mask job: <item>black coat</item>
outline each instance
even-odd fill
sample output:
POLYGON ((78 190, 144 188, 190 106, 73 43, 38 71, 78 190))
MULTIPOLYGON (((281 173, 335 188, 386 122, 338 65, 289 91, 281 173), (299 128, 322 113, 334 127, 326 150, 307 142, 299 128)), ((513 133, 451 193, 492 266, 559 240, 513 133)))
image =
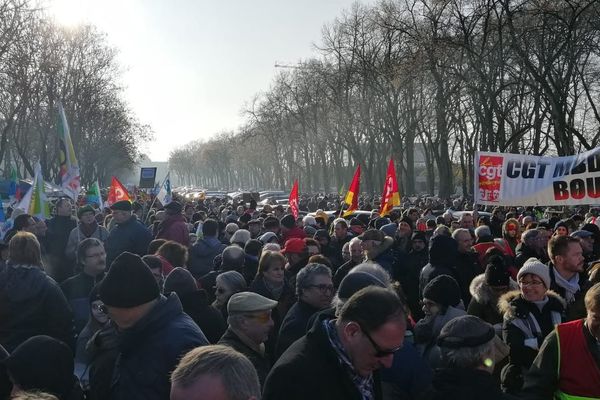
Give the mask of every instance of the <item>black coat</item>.
POLYGON ((449 275, 459 282, 459 277, 456 270, 456 264, 458 253, 458 244, 453 238, 441 235, 433 238, 430 243, 429 258, 429 262, 421 271, 419 279, 419 299, 422 299, 422 294, 425 287, 431 280, 440 275, 449 275))
POLYGON ((75 326, 75 331, 77 335, 81 332, 87 323, 90 315, 90 304, 89 295, 95 285, 102 280, 104 274, 100 274, 95 278, 83 272, 82 272, 64 281, 60 286, 61 289, 73 311, 75 326))
POLYGON ((320 310, 300 300, 291 307, 282 322, 277 341, 275 356, 280 357, 282 353, 297 340, 304 336, 308 329, 307 325, 310 319, 310 317, 320 310))
POLYGON ((55 216, 47 221, 47 227, 48 229, 46 234, 47 242, 47 250, 48 254, 64 259, 65 257, 65 250, 69 236, 72 230, 77 227, 77 223, 76 219, 70 216, 55 216))
MULTIPOLYGON (((362 397, 348 373, 340 363, 337 354, 330 343, 323 325, 323 319, 319 318, 306 336, 297 341, 285 351, 273 367, 265 382, 262 400, 362 400, 362 397)), ((374 376, 375 400, 382 400, 379 376, 375 371, 374 376)))
POLYGON ((259 353, 243 342, 237 334, 230 328, 228 328, 222 338, 218 342, 218 344, 230 347, 244 355, 250 360, 257 372, 261 386, 262 387, 271 367, 271 363, 266 353, 263 355, 259 353))
POLYGON ((532 257, 539 259, 540 255, 533 249, 522 242, 517 245, 515 251, 516 254, 514 264, 516 268, 520 269, 527 260, 532 257))
POLYGON ((120 352, 116 367, 110 392, 112 400, 168 400, 170 393, 170 374, 175 368, 180 358, 188 351, 195 347, 209 344, 201 330, 188 315, 184 313, 180 302, 176 294, 172 293, 168 298, 161 296, 152 310, 132 327, 122 332, 119 347, 120 352))
POLYGON ((207 295, 205 290, 201 289, 182 296, 181 301, 184 312, 189 315, 200 328, 208 340, 212 344, 217 343, 226 330, 227 325, 220 311, 210 305, 207 295))
POLYGON ((401 267, 397 269, 397 275, 395 278, 400 282, 408 303, 409 308, 415 322, 424 316, 421 308, 419 296, 419 279, 421 271, 428 262, 429 255, 427 248, 419 252, 411 251, 408 255, 406 261, 401 267))
POLYGON ((503 295, 499 302, 499 309, 504 313, 503 332, 503 340, 509 347, 508 364, 503 368, 501 376, 503 386, 507 393, 519 393, 523 385, 523 375, 531 366, 545 337, 554 330, 554 323, 564 323, 565 301, 552 291, 547 291, 548 301, 541 310, 533 303, 525 300, 521 295, 520 291, 516 290, 503 295), (541 331, 537 334, 531 327, 529 320, 535 319, 541 331), (536 348, 526 345, 527 341, 535 341, 536 348))
POLYGON ((47 335, 67 343, 73 350, 75 347, 75 339, 72 312, 66 299, 57 283, 40 268, 35 266, 16 266, 8 265, 0 271, 0 345, 4 346, 10 353, 21 343, 33 336, 40 335, 47 335))
POLYGON ((474 369, 447 368, 435 370, 433 380, 433 388, 422 397, 421 400, 468 400, 506 400, 515 398, 502 393, 496 381, 491 374, 485 371, 474 369))
POLYGON ((469 289, 472 280, 478 275, 484 272, 479 265, 476 252, 469 252, 467 253, 459 253, 457 257, 456 268, 456 273, 458 277, 457 283, 458 283, 461 293, 461 299, 463 300, 463 304, 468 305, 471 300, 471 295, 469 289))

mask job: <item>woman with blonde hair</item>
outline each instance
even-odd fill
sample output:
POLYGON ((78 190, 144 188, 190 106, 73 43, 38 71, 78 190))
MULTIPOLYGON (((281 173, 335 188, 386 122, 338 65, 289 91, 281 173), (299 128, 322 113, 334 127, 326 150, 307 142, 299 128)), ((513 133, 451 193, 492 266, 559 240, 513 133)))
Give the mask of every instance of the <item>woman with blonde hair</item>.
POLYGON ((65 342, 73 349, 75 339, 72 313, 65 297, 57 283, 45 273, 42 265, 40 245, 34 234, 22 231, 15 234, 9 243, 9 257, 7 265, 0 272, 0 339, 0 344, 11 352, 20 344, 31 337, 38 335, 47 335, 65 342))

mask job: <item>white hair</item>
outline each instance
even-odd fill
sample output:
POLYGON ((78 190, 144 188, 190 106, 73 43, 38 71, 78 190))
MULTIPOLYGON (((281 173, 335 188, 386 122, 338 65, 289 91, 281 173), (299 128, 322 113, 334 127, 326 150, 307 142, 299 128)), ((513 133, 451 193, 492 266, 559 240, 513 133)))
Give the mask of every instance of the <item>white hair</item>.
POLYGON ((279 244, 275 243, 268 243, 263 246, 262 251, 267 251, 265 250, 280 252, 281 250, 281 248, 279 244))

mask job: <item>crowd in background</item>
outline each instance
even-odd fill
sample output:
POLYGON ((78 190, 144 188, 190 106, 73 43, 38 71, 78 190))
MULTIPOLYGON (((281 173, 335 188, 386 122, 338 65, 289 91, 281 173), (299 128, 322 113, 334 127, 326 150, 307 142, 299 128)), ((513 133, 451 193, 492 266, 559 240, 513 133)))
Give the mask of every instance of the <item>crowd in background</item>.
POLYGON ((432 198, 403 199, 403 206, 380 217, 377 199, 362 195, 358 210, 344 218, 339 196, 309 195, 300 198, 298 218, 282 205, 220 199, 190 200, 175 195, 175 200, 163 207, 153 203, 121 201, 101 210, 91 205, 76 206, 68 197, 56 200, 52 219, 42 220, 12 209, 0 251, 0 399, 328 399, 549 399, 555 396, 600 398, 600 221, 594 208, 583 207, 561 210, 470 206, 464 198, 445 201, 432 198))

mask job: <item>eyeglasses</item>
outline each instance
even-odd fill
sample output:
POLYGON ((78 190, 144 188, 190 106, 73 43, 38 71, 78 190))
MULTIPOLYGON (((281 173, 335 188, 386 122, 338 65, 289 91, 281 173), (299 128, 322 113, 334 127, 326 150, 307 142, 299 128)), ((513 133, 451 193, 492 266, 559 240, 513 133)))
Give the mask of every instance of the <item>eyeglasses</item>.
POLYGON ((326 294, 327 293, 332 293, 334 290, 334 285, 320 284, 318 285, 307 285, 308 288, 312 288, 310 287, 316 288, 322 293, 326 294))
POLYGON ((92 309, 101 313, 106 314, 107 312, 107 310, 104 304, 99 304, 95 303, 97 304, 92 304, 92 309))
POLYGON ((362 333, 364 334, 371 344, 376 352, 374 357, 380 358, 387 357, 394 354, 402 348, 402 345, 396 348, 388 350, 381 349, 381 348, 373 339, 365 329, 359 324, 358 324, 361 329, 362 333))
POLYGON ((219 294, 222 294, 226 292, 227 291, 223 288, 217 287, 215 287, 215 292, 219 294))
POLYGON ((544 285, 543 284, 543 282, 539 281, 530 281, 532 282, 519 281, 519 285, 523 287, 536 286, 544 285))

